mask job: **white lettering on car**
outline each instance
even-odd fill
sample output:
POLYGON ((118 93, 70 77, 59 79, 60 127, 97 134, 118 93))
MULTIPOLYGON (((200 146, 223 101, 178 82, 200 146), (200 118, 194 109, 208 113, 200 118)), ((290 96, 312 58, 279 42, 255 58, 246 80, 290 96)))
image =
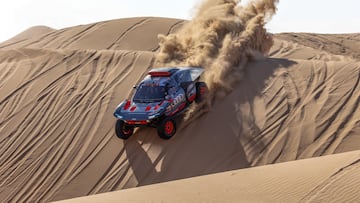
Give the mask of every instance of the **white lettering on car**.
POLYGON ((167 111, 170 111, 177 107, 177 106, 186 100, 185 95, 181 94, 179 95, 173 99, 173 101, 169 106, 167 109, 167 111))
POLYGON ((175 98, 173 103, 174 105, 175 106, 176 106, 180 103, 184 101, 185 101, 185 96, 182 94, 179 95, 175 98))

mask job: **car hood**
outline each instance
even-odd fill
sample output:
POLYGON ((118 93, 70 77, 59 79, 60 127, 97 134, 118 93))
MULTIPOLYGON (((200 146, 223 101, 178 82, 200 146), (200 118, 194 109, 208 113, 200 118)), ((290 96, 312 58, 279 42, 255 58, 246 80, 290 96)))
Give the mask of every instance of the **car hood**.
POLYGON ((119 119, 131 121, 145 120, 149 120, 159 116, 165 111, 168 104, 168 102, 166 101, 147 103, 137 103, 132 101, 126 100, 120 104, 116 109, 113 115, 119 119))

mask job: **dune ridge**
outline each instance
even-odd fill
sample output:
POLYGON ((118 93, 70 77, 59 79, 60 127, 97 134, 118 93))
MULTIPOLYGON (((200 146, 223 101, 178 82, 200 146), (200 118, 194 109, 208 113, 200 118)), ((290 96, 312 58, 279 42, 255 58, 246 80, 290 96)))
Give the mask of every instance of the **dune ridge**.
POLYGON ((10 39, 0 43, 0 46, 5 44, 9 46, 10 46, 17 43, 22 42, 29 40, 30 40, 39 36, 44 35, 47 33, 55 31, 55 29, 45 26, 34 26, 32 27, 27 29, 19 34, 15 36, 10 39))
POLYGON ((322 50, 335 55, 339 55, 348 56, 358 60, 360 59, 360 34, 356 33, 350 34, 323 34, 301 33, 282 33, 276 35, 276 38, 303 45, 318 50, 322 50))
POLYGON ((18 40, 14 39, 9 42, 0 43, 0 49, 12 49, 22 47, 36 49, 59 49, 82 50, 86 49, 105 50, 122 50, 145 51, 155 51, 159 48, 157 37, 158 33, 168 34, 174 32, 184 24, 185 20, 166 18, 144 17, 140 17, 136 18, 131 18, 99 22, 85 25, 81 25, 52 31, 41 35, 37 35, 33 33, 33 30, 25 31, 25 34, 33 37, 23 40, 18 40), (135 41, 138 43, 130 43, 135 41))

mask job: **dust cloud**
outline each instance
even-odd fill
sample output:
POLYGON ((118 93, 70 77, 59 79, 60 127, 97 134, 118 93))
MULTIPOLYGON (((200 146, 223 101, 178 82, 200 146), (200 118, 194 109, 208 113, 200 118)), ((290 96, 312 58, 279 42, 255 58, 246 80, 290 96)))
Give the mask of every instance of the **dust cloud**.
POLYGON ((238 0, 207 0, 200 4, 193 19, 189 22, 176 33, 165 36, 159 35, 160 50, 156 58, 156 66, 199 66, 205 69, 203 80, 207 83, 209 90, 206 101, 190 110, 188 117, 194 114, 191 112, 207 111, 214 101, 222 97, 231 91, 234 84, 241 80, 244 74, 244 70, 248 61, 266 55, 270 49, 273 43, 272 35, 267 32, 264 26, 276 12, 276 6, 279 0, 251 0, 244 5, 238 0))

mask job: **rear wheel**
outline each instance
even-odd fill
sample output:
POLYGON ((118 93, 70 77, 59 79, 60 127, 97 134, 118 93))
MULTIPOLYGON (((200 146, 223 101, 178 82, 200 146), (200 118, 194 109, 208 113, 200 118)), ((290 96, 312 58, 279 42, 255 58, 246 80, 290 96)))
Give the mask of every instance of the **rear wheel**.
POLYGON ((134 127, 132 126, 127 125, 124 121, 120 120, 118 120, 116 121, 115 130, 116 134, 118 138, 126 140, 127 139, 132 135, 134 131, 134 127))
POLYGON ((196 95, 195 102, 198 103, 202 102, 204 99, 208 90, 208 88, 205 82, 197 82, 196 85, 196 95))
POLYGON ((194 86, 190 85, 193 83, 191 82, 184 82, 180 84, 182 85, 181 86, 185 92, 185 96, 186 98, 187 104, 191 104, 194 100, 196 95, 196 93, 193 98, 193 96, 189 96, 189 91, 192 91, 188 89, 192 89, 190 88, 194 86))
POLYGON ((174 120, 169 118, 166 118, 162 121, 161 121, 157 128, 158 135, 163 139, 170 139, 176 132, 176 124, 174 120))

